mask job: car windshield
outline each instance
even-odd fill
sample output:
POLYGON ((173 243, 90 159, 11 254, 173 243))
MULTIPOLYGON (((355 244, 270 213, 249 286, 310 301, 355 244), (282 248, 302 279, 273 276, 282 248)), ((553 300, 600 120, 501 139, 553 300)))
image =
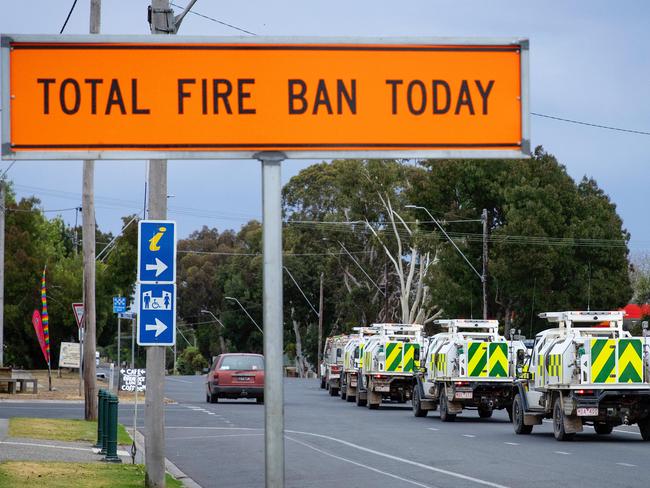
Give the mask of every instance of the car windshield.
POLYGON ((264 365, 263 358, 259 356, 225 356, 222 361, 219 367, 220 370, 264 370, 264 365))

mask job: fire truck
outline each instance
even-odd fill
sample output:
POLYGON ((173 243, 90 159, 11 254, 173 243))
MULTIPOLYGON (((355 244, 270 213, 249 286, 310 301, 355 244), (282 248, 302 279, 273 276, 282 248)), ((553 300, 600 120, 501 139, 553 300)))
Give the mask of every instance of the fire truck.
POLYGON ((371 327, 376 328, 376 333, 368 337, 365 342, 362 364, 359 371, 359 379, 357 387, 356 404, 360 406, 366 406, 370 409, 377 409, 383 400, 389 400, 403 403, 410 399, 413 374, 418 370, 420 361, 420 353, 424 345, 423 326, 416 324, 375 324, 371 327))
POLYGON ((359 373, 363 365, 363 355, 367 338, 377 333, 378 329, 375 327, 354 327, 354 333, 350 335, 349 340, 344 349, 343 372, 342 370, 340 393, 341 399, 346 400, 349 402, 355 401, 357 394, 357 389, 359 373))
POLYGON ((531 355, 520 377, 514 384, 513 424, 516 434, 531 434, 534 425, 542 424, 543 419, 552 419, 554 435, 558 441, 564 441, 583 431, 585 425, 591 426, 598 435, 609 435, 615 426, 637 424, 643 440, 650 441, 650 366, 648 356, 649 341, 644 330, 644 337, 634 337, 623 328, 624 311, 566 311, 541 313, 539 317, 547 319, 555 327, 541 332, 536 336, 531 355))
POLYGON ((440 326, 447 330, 430 338, 425 358, 425 368, 414 376, 412 400, 413 414, 418 417, 426 416, 429 410, 440 408, 440 419, 444 422, 454 421, 465 408, 477 409, 480 418, 490 418, 495 409, 506 409, 510 415, 513 398, 512 386, 518 361, 523 364, 525 356, 525 347, 522 341, 508 341, 498 333, 499 322, 495 320, 480 320, 451 319, 434 321, 440 326))

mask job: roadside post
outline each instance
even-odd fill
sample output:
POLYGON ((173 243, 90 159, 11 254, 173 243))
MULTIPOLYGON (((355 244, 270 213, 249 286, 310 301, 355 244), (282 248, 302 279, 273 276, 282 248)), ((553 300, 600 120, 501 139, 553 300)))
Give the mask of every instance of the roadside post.
POLYGON ((72 305, 74 317, 78 327, 78 335, 80 352, 79 375, 79 396, 82 396, 83 392, 83 343, 84 321, 84 303, 73 303, 72 305))
MULTIPOLYGON (((264 351, 267 363, 265 390, 266 488, 284 487, 284 425, 282 379, 282 234, 280 213, 281 163, 284 159, 389 158, 470 159, 522 159, 530 156, 528 39, 513 38, 345 38, 221 38, 161 36, 103 37, 2 36, 2 158, 7 160, 62 159, 150 159, 149 219, 166 219, 166 159, 258 159, 262 165, 264 274, 263 283, 264 351), (115 81, 115 93, 129 92, 130 97, 96 100, 99 109, 93 112, 84 80, 92 67, 93 78, 115 81), (215 79, 212 66, 229 66, 229 79, 215 79), (292 66, 290 75, 277 67, 292 66), (232 98, 223 100, 222 94, 233 92, 232 98), (45 78, 41 66, 49 67, 45 78)), ((163 277, 171 265, 150 248, 147 259, 139 261, 138 311, 138 343, 147 347, 148 381, 145 422, 147 435, 156 439, 152 450, 147 443, 147 471, 159 472, 164 455, 164 411, 162 405, 164 347, 175 343, 175 285, 163 277), (148 281, 142 273, 155 274, 148 281)), ((167 22, 167 33, 173 33, 173 13, 162 0, 152 7, 152 26, 167 22)), ((140 240, 156 248, 166 237, 140 231, 140 240)))
MULTIPOLYGON (((121 323, 122 313, 126 312, 126 298, 124 297, 117 296, 113 298, 113 313, 117 315, 117 369, 119 373, 121 366, 120 354, 121 350, 121 323)), ((116 386, 116 392, 119 392, 119 388, 120 387, 116 386)), ((118 378, 118 385, 119 383, 119 376, 118 378)))
POLYGON ((97 431, 97 441, 94 447, 102 449, 103 433, 103 419, 105 414, 104 409, 104 399, 106 392, 104 389, 99 389, 98 394, 98 408, 97 431))

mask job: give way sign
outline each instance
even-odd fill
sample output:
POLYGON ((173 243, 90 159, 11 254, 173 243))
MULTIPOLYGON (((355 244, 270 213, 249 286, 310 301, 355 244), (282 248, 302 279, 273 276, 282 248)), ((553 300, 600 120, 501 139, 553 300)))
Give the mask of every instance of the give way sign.
POLYGON ((82 303, 73 303, 72 306, 75 318, 77 324, 80 329, 83 328, 84 324, 83 322, 84 316, 84 304, 82 303))

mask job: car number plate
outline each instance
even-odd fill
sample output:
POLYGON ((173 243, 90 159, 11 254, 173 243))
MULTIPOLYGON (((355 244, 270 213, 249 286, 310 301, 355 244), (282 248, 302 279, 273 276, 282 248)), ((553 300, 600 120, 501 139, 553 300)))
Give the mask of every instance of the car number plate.
POLYGON ((455 398, 462 399, 472 399, 473 397, 473 392, 469 391, 470 392, 456 392, 455 394, 455 398))
POLYGON ((579 407, 581 408, 577 408, 577 415, 580 416, 598 416, 600 410, 596 407, 579 407))
POLYGON ((239 381, 245 382, 249 382, 252 381, 253 378, 249 376, 238 376, 235 378, 239 381))
POLYGON ((386 385, 387 386, 379 386, 375 387, 375 391, 380 392, 389 392, 390 390, 390 386, 386 385))
POLYGON ((357 385, 357 381, 355 380, 351 380, 350 385, 352 387, 356 387, 357 385))

